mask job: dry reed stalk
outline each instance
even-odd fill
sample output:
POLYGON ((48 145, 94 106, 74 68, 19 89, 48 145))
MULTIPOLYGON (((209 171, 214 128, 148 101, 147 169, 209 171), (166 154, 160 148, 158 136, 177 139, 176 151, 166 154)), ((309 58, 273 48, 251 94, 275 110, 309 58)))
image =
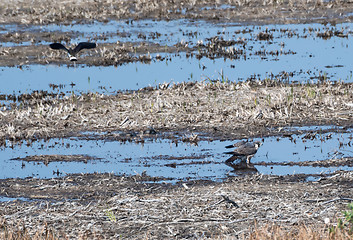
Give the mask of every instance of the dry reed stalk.
POLYGON ((304 225, 288 227, 284 228, 277 225, 267 225, 255 229, 250 235, 247 239, 252 240, 268 240, 272 239, 281 240, 338 240, 346 240, 353 239, 353 236, 349 234, 347 230, 342 230, 337 227, 334 228, 333 232, 330 232, 329 227, 323 228, 322 227, 318 228, 314 226, 308 226, 304 225))
POLYGON ((23 24, 36 24, 63 23, 70 24, 74 21, 81 22, 81 21, 92 22, 95 20, 105 22, 111 19, 141 19, 148 18, 167 19, 192 18, 198 19, 202 18, 207 19, 233 19, 240 22, 254 20, 261 22, 267 19, 274 21, 278 21, 287 22, 291 19, 298 22, 301 16, 305 20, 311 17, 322 16, 338 17, 335 11, 344 12, 349 12, 350 5, 345 1, 336 1, 308 0, 304 1, 298 0, 283 1, 269 0, 262 1, 258 0, 249 1, 247 0, 230 0, 225 3, 208 0, 180 0, 171 2, 166 0, 157 0, 111 1, 107 0, 98 2, 91 0, 83 0, 78 2, 71 0, 63 0, 52 2, 41 0, 27 1, 15 0, 0 2, 0 22, 19 22, 23 24), (234 6, 231 8, 218 8, 223 5, 234 6))
POLYGON ((323 179, 318 182, 306 182, 292 181, 289 177, 255 175, 244 177, 236 177, 222 183, 200 182, 185 182, 187 188, 183 185, 157 184, 145 183, 150 180, 147 176, 141 176, 122 177, 109 174, 80 174, 54 179, 11 179, 0 182, 2 188, 6 184, 15 187, 6 189, 9 195, 28 192, 30 196, 38 201, 1 203, 0 212, 8 225, 15 224, 23 221, 30 234, 34 234, 44 221, 57 232, 64 232, 69 239, 86 234, 89 238, 93 234, 107 238, 119 236, 125 239, 143 239, 147 236, 152 239, 188 238, 231 239, 251 236, 256 239, 284 236, 290 238, 311 236, 318 237, 325 236, 329 227, 326 223, 326 219, 334 220, 342 216, 341 212, 347 206, 345 199, 335 201, 337 195, 352 195, 352 189, 346 183, 352 180, 352 172, 341 172, 334 176, 323 179), (41 202, 37 199, 48 199, 41 202))
POLYGON ((26 100, 22 106, 7 110, 1 109, 0 138, 14 140, 52 137, 85 130, 99 131, 114 130, 121 131, 132 130, 139 131, 147 129, 151 126, 158 130, 163 129, 189 130, 196 129, 200 131, 212 132, 215 128, 228 133, 236 132, 240 129, 247 130, 249 135, 256 134, 257 129, 265 127, 277 127, 291 125, 329 124, 350 123, 353 115, 352 84, 339 83, 335 84, 325 83, 304 85, 290 85, 259 82, 227 83, 215 82, 217 83, 199 82, 195 83, 182 83, 172 85, 168 88, 151 88, 129 93, 120 93, 115 96, 91 93, 80 96, 66 96, 62 99, 45 95, 26 100))

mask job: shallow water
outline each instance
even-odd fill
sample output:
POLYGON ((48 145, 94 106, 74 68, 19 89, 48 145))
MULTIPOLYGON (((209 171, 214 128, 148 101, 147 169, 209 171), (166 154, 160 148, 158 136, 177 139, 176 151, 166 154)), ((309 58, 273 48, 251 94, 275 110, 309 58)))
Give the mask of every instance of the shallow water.
POLYGON ((3 84, 1 89, 0 94, 13 94, 30 93, 36 90, 45 90, 51 92, 58 92, 51 89, 50 84, 61 85, 60 92, 73 92, 77 93, 86 92, 96 92, 109 94, 121 90, 134 90, 149 86, 157 86, 162 83, 175 83, 187 81, 208 81, 213 80, 238 82, 254 77, 264 79, 272 74, 281 74, 282 71, 293 71, 297 73, 288 81, 311 82, 316 82, 315 78, 321 75, 325 75, 327 79, 336 80, 341 80, 345 82, 352 82, 351 74, 352 64, 348 62, 348 55, 346 61, 347 65, 343 67, 339 67, 325 68, 326 64, 331 64, 324 61, 321 63, 322 67, 315 69, 311 69, 309 62, 301 61, 296 61, 287 57, 292 63, 285 66, 280 61, 265 61, 257 59, 244 61, 225 59, 217 59, 213 60, 206 58, 199 60, 195 58, 186 58, 184 53, 179 56, 173 57, 171 61, 152 61, 150 65, 138 62, 115 67, 84 67, 80 66, 72 67, 49 65, 46 66, 38 65, 29 66, 22 69, 14 68, 0 67, 0 80, 3 84), (305 73, 312 70, 310 74, 305 73), (324 72, 318 69, 325 69, 324 72))
MULTIPOLYGON (((148 140, 143 143, 123 143, 114 141, 90 140, 81 140, 76 138, 68 139, 53 139, 46 141, 33 142, 31 146, 26 146, 26 144, 9 146, 0 150, 1 161, 0 166, 0 178, 18 177, 23 178, 28 176, 46 178, 57 176, 57 171, 62 175, 73 173, 111 172, 118 174, 141 174, 145 171, 148 175, 153 176, 171 178, 175 180, 182 179, 204 179, 221 180, 233 175, 243 175, 244 171, 236 171, 225 164, 225 160, 230 156, 225 153, 225 146, 234 143, 234 141, 200 141, 197 146, 183 142, 175 143, 168 139, 148 140), (86 155, 94 158, 86 163, 80 162, 51 162, 47 165, 37 162, 28 162, 24 160, 13 160, 17 158, 23 158, 27 156, 42 155, 86 155)), ((276 165, 278 163, 312 161, 330 159, 353 156, 353 154, 349 145, 352 140, 352 133, 325 133, 320 135, 314 140, 303 139, 304 135, 292 135, 293 139, 272 137, 265 138, 263 144, 251 161, 259 173, 280 175, 295 174, 312 174, 329 173, 338 170, 353 170, 353 167, 342 166, 338 167, 284 166, 276 165), (262 162, 276 164, 266 166, 257 164, 262 162), (330 139, 326 139, 329 134, 332 134, 330 139)))
MULTIPOLYGON (((187 59, 185 54, 171 54, 159 53, 160 55, 169 57, 172 61, 153 61, 149 64, 132 63, 116 67, 75 67, 71 64, 60 66, 47 65, 43 66, 31 65, 21 69, 4 67, 0 67, 0 80, 2 86, 0 94, 29 93, 35 90, 51 90, 49 84, 63 84, 62 92, 85 92, 89 91, 109 93, 119 90, 133 90, 148 86, 155 86, 160 83, 169 82, 216 80, 243 81, 249 79, 261 79, 270 78, 272 74, 281 76, 283 72, 294 73, 291 77, 282 79, 291 82, 316 82, 318 78, 339 81, 352 82, 352 75, 353 63, 351 55, 353 48, 349 38, 342 38, 335 36, 325 40, 316 36, 316 32, 322 32, 332 28, 317 24, 284 25, 240 26, 236 24, 214 24, 201 21, 197 22, 182 20, 168 21, 135 21, 131 24, 113 21, 106 24, 96 22, 90 25, 83 25, 61 26, 56 25, 42 26, 31 26, 32 31, 78 31, 83 34, 83 39, 72 39, 73 42, 86 40, 94 35, 108 35, 107 39, 102 42, 131 41, 149 41, 163 45, 173 45, 182 41, 194 47, 200 39, 206 44, 209 37, 222 36, 225 40, 234 39, 245 39, 247 43, 246 48, 247 57, 234 60, 220 58, 212 60, 204 57, 200 61, 194 57, 187 59), (294 54, 274 56, 270 55, 265 56, 253 55, 258 51, 264 51, 279 50, 296 52, 294 54), (257 33, 270 29, 274 39, 269 41, 262 41, 256 40, 257 33), (290 37, 280 29, 290 29, 294 36, 290 37), (147 36, 145 40, 138 36, 143 33, 147 36), (159 37, 155 38, 154 32, 161 33, 159 37), (312 32, 307 32, 309 27, 313 28, 312 32), (125 34, 116 34, 117 30, 125 34)), ((337 25, 334 29, 342 29, 350 36, 351 23, 337 25)), ((6 25, 9 31, 23 31, 21 27, 16 25, 6 25)), ((241 46, 235 45, 234 47, 241 48, 241 46)))
POLYGON ((29 199, 21 197, 15 198, 10 197, 0 196, 0 202, 5 202, 18 201, 16 200, 21 201, 30 201, 29 199))

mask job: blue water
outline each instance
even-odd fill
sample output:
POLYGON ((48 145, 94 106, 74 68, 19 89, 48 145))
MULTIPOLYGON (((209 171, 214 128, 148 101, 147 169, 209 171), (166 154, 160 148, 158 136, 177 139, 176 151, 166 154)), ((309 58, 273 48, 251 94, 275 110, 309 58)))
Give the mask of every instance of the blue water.
POLYGON ((0 202, 9 202, 18 200, 21 201, 30 201, 29 199, 21 197, 14 198, 10 197, 0 196, 0 202))
MULTIPOLYGON (((253 76, 262 79, 285 72, 293 72, 294 76, 287 79, 291 82, 316 82, 318 76, 325 76, 326 80, 352 82, 352 75, 353 63, 351 55, 353 49, 350 40, 352 23, 337 24, 336 29, 343 29, 350 34, 348 38, 333 37, 327 40, 315 36, 317 31, 323 32, 327 27, 317 24, 283 25, 243 26, 236 24, 214 24, 202 21, 192 22, 184 20, 166 21, 157 21, 145 20, 143 21, 135 21, 132 25, 121 22, 112 21, 106 24, 96 22, 90 25, 83 25, 61 26, 56 25, 42 26, 32 26, 31 28, 37 31, 78 31, 83 34, 83 39, 72 39, 72 43, 90 38, 94 35, 113 35, 102 42, 131 41, 152 42, 171 46, 182 41, 196 47, 198 40, 207 43, 207 37, 222 36, 225 40, 234 39, 255 39, 258 33, 267 29, 276 29, 272 32, 274 37, 273 41, 261 41, 253 40, 247 41, 246 50, 247 57, 234 60, 220 58, 213 60, 206 58, 199 60, 194 57, 188 59, 184 53, 176 54, 158 53, 161 55, 171 57, 171 61, 159 61, 153 60, 150 64, 136 63, 125 64, 116 68, 112 66, 106 67, 83 67, 79 64, 76 68, 70 63, 59 66, 49 64, 44 66, 31 65, 22 67, 24 69, 0 67, 0 82, 2 86, 0 94, 29 93, 35 90, 46 90, 51 91, 49 84, 60 84, 64 85, 62 92, 90 92, 112 93, 119 90, 133 90, 148 86, 154 86, 166 82, 175 82, 213 80, 227 79, 231 81, 244 81, 253 76), (253 53, 264 49, 268 51, 275 50, 292 51, 296 54, 274 56, 268 55, 264 58, 253 53), (289 37, 279 31, 287 28, 303 36, 304 30, 310 27, 314 29, 311 33, 305 32, 308 37, 289 37), (158 32, 162 35, 156 39, 152 37, 154 32, 158 32), (116 36, 116 31, 126 33, 126 36, 116 36), (148 37, 143 40, 137 36, 142 33, 148 37), (249 31, 244 33, 238 32, 244 29, 249 31), (72 83, 76 85, 72 87, 72 83)), ((6 25, 9 31, 19 29, 23 31, 23 27, 16 25, 6 25)), ((236 49, 243 47, 235 44, 236 49)), ((153 58, 157 54, 151 54, 153 58)))
MULTIPOLYGON (((30 176, 44 178, 48 178, 56 176, 53 172, 59 171, 63 174, 75 173, 112 172, 118 174, 140 174, 145 171, 150 176, 164 177, 171 178, 175 180, 188 178, 195 179, 203 179, 222 180, 229 176, 236 175, 241 172, 234 172, 232 168, 226 165, 225 161, 230 155, 223 154, 226 146, 236 141, 200 141, 197 146, 187 143, 180 142, 176 144, 167 139, 147 140, 144 144, 138 143, 122 143, 114 141, 92 140, 81 140, 76 138, 68 139, 52 139, 48 141, 34 142, 32 146, 18 145, 0 149, 0 178, 20 177, 21 178, 30 176), (27 156, 42 155, 87 155, 95 158, 86 163, 78 162, 51 162, 47 166, 42 163, 27 162, 22 160, 12 160, 16 158, 23 158, 27 156), (177 164, 174 168, 167 165, 173 163, 177 164)), ((352 138, 352 132, 346 133, 332 133, 332 138, 324 141, 319 139, 327 137, 329 133, 322 134, 316 139, 303 141, 303 135, 292 135, 297 143, 286 138, 269 137, 264 139, 263 144, 251 161, 255 166, 259 173, 281 175, 305 173, 310 174, 331 173, 337 170, 353 170, 353 168, 345 166, 339 167, 310 167, 272 165, 268 166, 257 165, 257 163, 264 162, 280 163, 324 160, 352 156, 353 154, 348 144, 352 138)))

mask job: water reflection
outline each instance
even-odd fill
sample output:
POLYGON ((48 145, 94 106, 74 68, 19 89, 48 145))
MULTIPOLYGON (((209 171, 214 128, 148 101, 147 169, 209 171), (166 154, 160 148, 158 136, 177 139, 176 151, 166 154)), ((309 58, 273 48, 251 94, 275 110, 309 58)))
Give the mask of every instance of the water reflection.
POLYGON ((234 143, 234 141, 199 141, 197 145, 165 139, 145 139, 143 144, 133 142, 125 143, 110 140, 104 141, 104 133, 99 134, 99 140, 92 137, 84 140, 79 138, 41 140, 29 144, 15 145, 8 144, 0 150, 0 178, 18 177, 22 178, 31 176, 45 178, 60 176, 73 173, 113 172, 117 174, 135 174, 144 172, 150 176, 165 177, 176 179, 203 179, 222 180, 228 176, 252 173, 283 175, 299 173, 312 174, 328 173, 338 170, 353 170, 350 164, 330 165, 323 166, 311 164, 315 161, 325 161, 331 159, 352 156, 351 147, 352 133, 331 133, 322 134, 322 138, 318 137, 310 139, 305 138, 306 134, 295 135, 291 136, 295 141, 285 138, 269 137, 263 139, 263 144, 250 162, 236 160, 226 164, 229 155, 223 154, 226 146, 234 143), (78 155, 82 161, 70 161, 70 159, 77 159, 78 155))
MULTIPOLYGON (((245 162, 235 162, 237 163, 231 162, 225 162, 226 165, 234 169, 229 172, 235 175, 241 175, 254 174, 259 172, 255 166, 254 164, 245 162)), ((229 173, 228 175, 230 175, 229 173)))
MULTIPOLYGON (((136 63, 131 63, 117 67, 80 67, 74 68, 65 66, 40 66, 30 65, 21 69, 4 67, 0 68, 0 80, 2 87, 0 94, 11 94, 30 93, 36 90, 55 91, 52 85, 61 85, 61 92, 85 92, 89 91, 110 94, 120 90, 133 90, 166 82, 176 82, 214 80, 244 81, 248 79, 261 79, 277 77, 290 82, 315 82, 319 79, 327 79, 338 81, 352 82, 352 74, 353 64, 350 54, 353 50, 348 37, 339 37, 334 35, 327 39, 317 37, 317 33, 333 28, 317 24, 281 25, 247 26, 240 26, 236 24, 213 24, 201 21, 197 22, 190 22, 186 20, 167 21, 169 22, 144 20, 135 22, 131 25, 124 22, 110 22, 106 24, 96 22, 90 25, 82 25, 62 26, 54 25, 29 27, 29 31, 80 31, 84 37, 71 40, 75 42, 83 41, 93 37, 88 34, 103 35, 109 35, 104 42, 129 41, 149 41, 163 45, 173 46, 177 43, 183 42, 195 47, 201 40, 204 44, 217 35, 225 40, 235 40, 240 39, 244 44, 245 57, 237 59, 221 58, 210 59, 205 57, 198 59, 194 57, 189 57, 184 53, 156 53, 151 55, 153 60, 150 64, 136 63), (256 36, 259 32, 267 30, 273 35, 273 39, 269 41, 259 41, 256 36), (258 53, 276 51, 293 52, 293 54, 285 55, 264 55, 258 53), (158 54, 167 59, 163 61, 159 61, 154 58, 158 54), (141 38, 142 31, 147 39, 141 38)), ((334 29, 343 29, 347 34, 351 34, 348 30, 353 27, 351 22, 337 25, 334 29)), ((8 31, 25 31, 18 25, 7 25, 8 31)), ((242 48, 243 44, 236 44, 229 47, 236 48, 242 48)), ((194 54, 198 54, 196 49, 194 54)))

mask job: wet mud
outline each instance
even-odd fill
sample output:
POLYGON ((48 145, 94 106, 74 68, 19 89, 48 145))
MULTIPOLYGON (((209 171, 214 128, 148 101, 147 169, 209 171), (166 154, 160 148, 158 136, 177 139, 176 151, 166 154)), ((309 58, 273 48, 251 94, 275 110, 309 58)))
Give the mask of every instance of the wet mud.
POLYGON ((207 181, 195 181, 181 182, 177 184, 159 183, 152 183, 156 179, 141 175, 125 177, 106 174, 91 174, 75 175, 47 180, 35 179, 16 179, 0 180, 0 185, 4 195, 15 197, 31 198, 27 201, 0 202, 0 210, 4 221, 3 226, 15 226, 23 221, 31 235, 42 230, 44 221, 55 231, 56 236, 72 238, 114 238, 137 239, 196 238, 200 236, 204 238, 223 238, 227 237, 246 238, 255 227, 255 223, 261 225, 272 224, 290 227, 303 224, 314 229, 326 228, 325 219, 335 222, 338 213, 345 210, 347 201, 351 201, 352 191, 351 185, 352 177, 351 172, 341 172, 331 176, 319 175, 315 182, 306 182, 304 177, 298 175, 281 177, 257 175, 230 178, 226 182, 218 183, 207 181))
POLYGON ((86 155, 42 155, 38 156, 28 156, 24 158, 13 158, 12 160, 20 161, 33 162, 44 163, 42 164, 48 165, 48 163, 53 162, 82 162, 86 163, 91 160, 97 160, 99 159, 86 155))

